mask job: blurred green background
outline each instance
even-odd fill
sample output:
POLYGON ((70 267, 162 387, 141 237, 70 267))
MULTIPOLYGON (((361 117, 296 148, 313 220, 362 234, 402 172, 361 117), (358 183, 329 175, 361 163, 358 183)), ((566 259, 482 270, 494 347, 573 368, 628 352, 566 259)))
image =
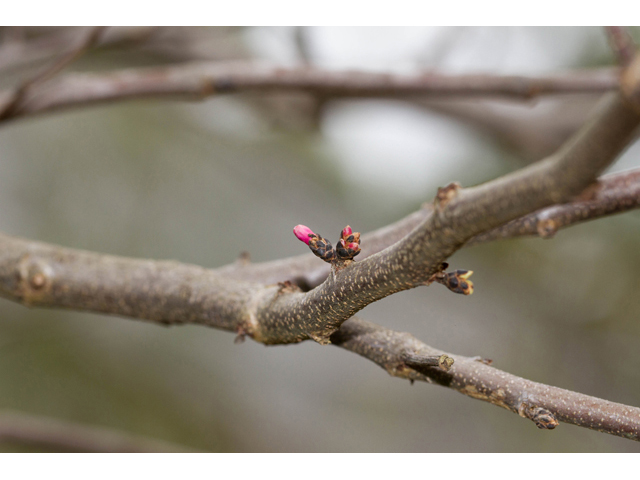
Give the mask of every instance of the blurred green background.
MULTIPOLYGON (((554 150, 580 123, 598 98, 586 95, 515 102, 488 100, 322 100, 299 94, 235 94, 199 102, 139 101, 33 117, 0 126, 0 232, 81 249, 127 256, 177 260, 215 268, 233 262, 244 249, 256 263, 305 252, 290 232, 298 222, 330 234, 349 224, 362 233, 377 228, 415 210, 451 180, 470 186, 513 170, 554 150)), ((165 328, 143 322, 86 313, 27 308, 0 298, 0 409, 48 416, 140 434, 207 451, 640 451, 638 443, 564 424, 553 431, 540 431, 528 420, 444 388, 394 379, 370 362, 343 350, 309 343, 269 348, 251 341, 236 345, 230 333, 194 326, 165 328)), ((640 406, 640 212, 636 211, 563 230, 553 240, 521 239, 464 249, 449 260, 454 267, 474 270, 475 294, 467 299, 437 286, 400 293, 365 308, 361 317, 413 335, 446 351, 492 358, 495 366, 529 379, 636 406, 640 406)), ((180 28, 155 30, 138 42, 99 48, 72 66, 71 70, 100 70, 194 60, 261 59, 286 65, 314 64, 325 68, 404 72, 435 70, 454 73, 535 74, 614 64, 603 31, 597 28, 180 28)), ((63 30, 4 31, 0 48, 0 80, 4 89, 16 84, 52 58, 37 59, 10 69, 1 61, 8 45, 59 34, 63 30)), ((640 166, 640 145, 630 148, 611 171, 640 166)), ((23 451, 27 447, 3 442, 1 451, 23 451)))

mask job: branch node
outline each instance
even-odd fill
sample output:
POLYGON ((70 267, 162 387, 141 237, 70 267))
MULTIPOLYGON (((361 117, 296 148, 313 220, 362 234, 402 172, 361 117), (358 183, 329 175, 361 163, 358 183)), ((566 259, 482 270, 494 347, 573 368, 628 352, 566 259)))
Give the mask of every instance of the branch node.
POLYGON ((559 423, 557 419, 553 413, 546 409, 535 405, 532 405, 526 402, 522 402, 518 410, 518 414, 533 421, 539 429, 554 429, 559 423))
POLYGON ((456 270, 452 272, 445 272, 446 268, 448 268, 448 263, 445 262, 440 265, 440 270, 431 276, 425 283, 427 286, 434 282, 439 283, 445 286, 454 293, 469 295, 473 294, 474 288, 473 283, 468 279, 474 272, 470 270, 456 270))
POLYGON ((20 279, 19 286, 22 299, 28 305, 33 301, 43 296, 51 289, 53 272, 50 266, 33 258, 28 254, 22 257, 18 266, 18 274, 20 279))
POLYGON ((453 182, 444 187, 439 187, 435 198, 434 203, 436 210, 441 210, 454 198, 458 195, 458 191, 462 188, 461 184, 457 182, 453 182))
POLYGON ((450 370, 454 362, 453 358, 450 357, 445 354, 438 356, 432 356, 416 354, 408 352, 404 352, 401 357, 403 362, 408 366, 419 371, 425 367, 438 367, 442 370, 446 371, 450 370))
POLYGON ((287 280, 283 282, 278 282, 277 287, 278 285, 278 290, 276 293, 276 297, 281 295, 283 294, 299 292, 301 291, 300 287, 292 282, 288 280, 287 280))
POLYGON ((474 356, 476 357, 472 357, 471 360, 479 362, 489 366, 492 365, 493 361, 494 360, 486 358, 479 356, 474 356))
POLYGON ((540 238, 549 239, 553 237, 559 229, 559 225, 554 219, 550 218, 546 218, 538 221, 536 225, 536 230, 540 238))

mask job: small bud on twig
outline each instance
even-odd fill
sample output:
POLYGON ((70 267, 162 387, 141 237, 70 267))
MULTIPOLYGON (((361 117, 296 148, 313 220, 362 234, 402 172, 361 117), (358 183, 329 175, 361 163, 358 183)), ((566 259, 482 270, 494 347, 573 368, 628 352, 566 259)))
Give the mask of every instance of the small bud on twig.
POLYGON ((434 281, 443 285, 455 293, 467 295, 471 295, 474 290, 473 283, 468 279, 474 272, 470 270, 456 270, 452 272, 445 272, 444 270, 448 267, 448 263, 444 263, 440 266, 441 270, 432 276, 426 283, 426 285, 430 285, 434 281))
POLYGON ((559 423, 554 414, 545 408, 523 402, 520 406, 518 410, 519 415, 528 418, 534 422, 539 429, 554 429, 559 423))
POLYGON ((437 209, 441 210, 454 198, 457 196, 459 190, 462 188, 460 183, 456 182, 453 182, 444 187, 439 187, 436 195, 435 202, 434 202, 437 209))
POLYGON ((454 363, 454 359, 444 354, 437 356, 432 356, 422 355, 405 352, 402 356, 402 359, 406 365, 419 371, 422 367, 438 367, 445 371, 449 371, 454 363))
POLYGON ((318 234, 315 234, 310 228, 303 225, 298 225, 292 230, 297 238, 307 244, 314 254, 326 262, 331 263, 333 262, 336 256, 332 244, 327 240, 318 234))
POLYGON ((308 245, 311 237, 315 235, 310 228, 303 225, 297 225, 293 230, 294 235, 301 241, 308 245))
POLYGON ((360 232, 353 232, 350 226, 346 226, 341 233, 341 237, 336 248, 337 253, 339 258, 343 260, 353 260, 353 257, 359 254, 361 250, 359 245, 360 239, 360 232))
POLYGON ((326 262, 336 264, 347 265, 344 261, 351 260, 360 253, 360 232, 353 232, 350 226, 345 227, 341 232, 341 237, 335 251, 330 241, 315 233, 310 228, 303 225, 298 225, 292 230, 297 238, 307 244, 314 254, 326 262))

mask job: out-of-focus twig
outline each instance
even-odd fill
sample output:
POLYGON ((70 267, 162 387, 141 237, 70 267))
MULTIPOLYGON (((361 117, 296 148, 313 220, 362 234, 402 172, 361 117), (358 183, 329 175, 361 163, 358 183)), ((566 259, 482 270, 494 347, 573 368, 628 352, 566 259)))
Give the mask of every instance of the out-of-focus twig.
POLYGON ((0 412, 0 442, 14 443, 33 446, 49 451, 96 452, 114 453, 121 452, 182 452, 189 451, 186 447, 162 441, 102 427, 91 426, 45 417, 15 412, 0 412))
POLYGON ((76 60, 88 51, 92 46, 96 44, 106 27, 99 26, 97 27, 91 27, 86 35, 81 38, 76 48, 71 51, 31 78, 23 82, 14 92, 12 96, 5 100, 5 104, 0 107, 0 120, 10 116, 15 108, 24 98, 29 91, 53 77, 67 66, 76 60))
MULTIPOLYGON (((70 74, 33 89, 12 108, 11 115, 5 115, 5 120, 49 111, 142 98, 178 98, 198 100, 214 95, 237 92, 303 92, 325 98, 346 97, 367 97, 396 98, 495 97, 522 100, 527 100, 540 95, 603 92, 614 89, 618 86, 617 72, 611 69, 578 71, 541 77, 479 75, 450 75, 431 73, 407 75, 360 72, 338 72, 312 68, 283 68, 248 62, 218 63, 194 63, 171 67, 131 69, 101 74, 70 74)), ((0 97, 7 96, 7 92, 0 92, 0 97)))
MULTIPOLYGON (((36 65, 55 57, 63 56, 77 48, 78 38, 83 36, 84 27, 65 27, 43 32, 36 28, 26 27, 19 27, 23 38, 19 41, 8 41, 0 45, 0 73, 5 74, 36 65)), ((129 48, 141 44, 150 39, 160 27, 109 27, 100 37, 95 46, 100 47, 106 47, 125 46, 129 48)))
POLYGON ((629 33, 623 26, 607 26, 605 29, 612 49, 617 58, 618 62, 621 66, 626 67, 632 60, 635 54, 636 48, 634 42, 629 33))

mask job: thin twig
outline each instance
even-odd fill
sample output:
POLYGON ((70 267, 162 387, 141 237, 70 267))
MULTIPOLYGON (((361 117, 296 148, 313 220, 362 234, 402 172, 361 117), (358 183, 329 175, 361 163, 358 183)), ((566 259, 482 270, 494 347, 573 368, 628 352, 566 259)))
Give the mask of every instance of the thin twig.
POLYGON ((540 428, 550 429, 555 427, 558 421, 580 426, 633 440, 640 441, 640 408, 620 404, 524 379, 492 367, 477 359, 450 354, 433 348, 423 343, 410 334, 393 331, 354 317, 342 325, 331 337, 332 344, 356 353, 378 364, 390 374, 397 377, 428 382, 454 389, 468 396, 494 404, 530 419, 540 428), (453 365, 448 371, 436 366, 416 366, 407 361, 407 351, 417 352, 424 357, 439 357, 443 355, 453 360, 453 365))
POLYGON ((634 42, 626 28, 619 26, 607 26, 605 29, 612 49, 617 58, 618 62, 623 68, 630 64, 634 57, 636 49, 634 42))
POLYGON ((12 116, 14 110, 19 103, 23 101, 28 92, 50 79, 69 65, 86 53, 91 47, 95 45, 106 28, 102 26, 90 28, 87 34, 82 37, 79 43, 76 47, 49 66, 31 78, 23 82, 5 102, 4 106, 0 106, 0 121, 5 118, 12 116))
MULTIPOLYGON (((432 98, 455 97, 499 97, 520 100, 528 100, 540 95, 587 93, 597 93, 615 89, 618 85, 617 71, 613 69, 579 71, 541 77, 479 75, 449 75, 430 73, 409 75, 327 71, 315 68, 287 68, 268 66, 252 62, 229 63, 194 63, 162 68, 141 68, 101 74, 69 74, 32 90, 27 98, 23 98, 4 120, 57 110, 143 98, 178 98, 198 100, 214 95, 238 92, 304 92, 321 97, 383 97, 396 98, 409 97, 432 98)), ((0 97, 7 96, 7 92, 0 92, 0 97)))
POLYGON ((86 425, 62 420, 15 412, 0 412, 0 442, 4 442, 35 446, 50 451, 95 452, 115 453, 120 452, 184 452, 190 450, 183 446, 107 428, 86 425))
POLYGON ((575 201, 546 208, 512 221, 498 228, 472 238, 466 245, 470 246, 495 240, 529 236, 539 236, 543 238, 551 238, 560 229, 583 222, 626 211, 640 207, 640 169, 636 169, 626 172, 605 176, 584 192, 575 201))
MULTIPOLYGON (((55 29, 54 31, 27 36, 23 42, 6 43, 0 46, 0 74, 11 72, 62 55, 77 48, 79 35, 83 36, 84 27, 68 27, 55 29)), ((147 41, 160 27, 132 26, 134 27, 111 27, 101 35, 95 47, 111 47, 124 45, 128 47, 147 41)))

